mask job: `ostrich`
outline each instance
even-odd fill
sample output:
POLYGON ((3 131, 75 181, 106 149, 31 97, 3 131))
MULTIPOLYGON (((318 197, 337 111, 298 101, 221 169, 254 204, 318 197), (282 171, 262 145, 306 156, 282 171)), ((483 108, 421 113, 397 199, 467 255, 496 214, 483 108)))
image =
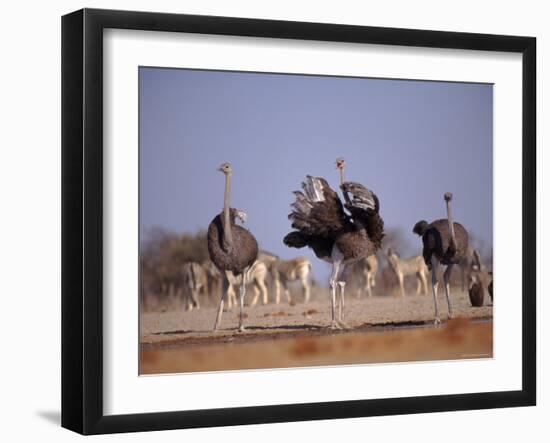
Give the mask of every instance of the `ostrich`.
POLYGON ((468 289, 471 305, 475 307, 479 307, 483 306, 484 300, 484 290, 482 282, 476 274, 471 274, 468 289))
POLYGON ((469 246, 467 249, 466 253, 460 263, 458 264, 461 276, 461 289, 464 290, 466 289, 466 284, 469 283, 470 277, 473 272, 478 272, 483 271, 483 264, 479 252, 475 249, 469 246))
POLYGON ((379 214, 379 201, 376 195, 359 183, 344 181, 343 169, 345 165, 343 159, 338 159, 336 164, 341 176, 341 186, 346 204, 343 205, 337 193, 330 187, 325 179, 308 175, 302 185, 303 191, 295 191, 296 201, 291 205, 292 211, 289 217, 295 230, 286 235, 283 241, 289 247, 301 248, 307 246, 313 250, 317 257, 332 264, 332 271, 330 279, 332 316, 331 329, 343 329, 344 294, 345 282, 339 279, 346 265, 372 255, 380 249, 383 236, 383 221, 379 214), (336 318, 336 286, 340 287, 339 309, 338 320, 336 318), (351 213, 344 212, 344 207, 351 213), (352 198, 347 194, 352 193, 352 198))
POLYGON ((452 308, 450 300, 450 291, 449 282, 453 266, 461 262, 467 252, 468 244, 468 234, 465 228, 461 224, 453 222, 451 206, 452 194, 448 192, 444 194, 447 210, 447 219, 440 219, 429 224, 424 220, 417 222, 413 228, 413 232, 420 236, 423 242, 423 255, 425 263, 432 272, 432 284, 434 300, 435 316, 434 324, 441 324, 439 316, 437 301, 437 289, 438 285, 437 274, 439 264, 446 265, 447 267, 444 273, 444 279, 447 303, 448 307, 448 317, 452 319, 452 308))
POLYGON ((243 318, 243 310, 247 279, 247 271, 257 258, 258 252, 258 244, 253 235, 246 229, 234 223, 237 216, 244 224, 247 215, 242 211, 230 207, 230 198, 232 171, 230 163, 223 163, 218 170, 225 174, 225 187, 223 212, 214 217, 208 228, 207 237, 207 242, 210 259, 219 270, 223 277, 222 291, 220 302, 213 330, 217 330, 221 320, 225 296, 229 285, 226 272, 232 272, 234 276, 242 276, 239 294, 240 302, 239 331, 244 331, 243 318))

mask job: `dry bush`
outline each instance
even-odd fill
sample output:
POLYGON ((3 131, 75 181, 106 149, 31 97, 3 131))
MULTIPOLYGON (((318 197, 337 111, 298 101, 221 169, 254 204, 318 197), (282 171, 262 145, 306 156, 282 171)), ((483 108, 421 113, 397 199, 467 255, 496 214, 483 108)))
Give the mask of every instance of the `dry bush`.
POLYGON ((184 263, 191 261, 201 262, 208 259, 208 254, 205 230, 194 234, 187 233, 179 234, 160 228, 154 228, 148 233, 146 238, 140 246, 140 300, 144 309, 158 309, 179 303, 179 295, 182 289, 182 267, 184 263))

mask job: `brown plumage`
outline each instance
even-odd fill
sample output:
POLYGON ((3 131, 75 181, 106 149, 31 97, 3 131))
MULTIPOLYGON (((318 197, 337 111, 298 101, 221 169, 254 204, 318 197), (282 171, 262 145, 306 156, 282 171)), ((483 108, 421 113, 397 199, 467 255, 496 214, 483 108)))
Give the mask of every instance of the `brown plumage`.
POLYGON ((214 217, 208 228, 207 235, 208 249, 211 260, 220 271, 230 271, 235 275, 241 274, 245 269, 253 264, 258 254, 258 245, 256 240, 252 234, 246 229, 236 224, 236 219, 239 211, 230 207, 230 221, 234 243, 239 247, 232 247, 224 248, 223 237, 223 212, 214 217))
POLYGON ((452 318, 452 310, 450 298, 450 286, 449 281, 453 266, 461 262, 466 254, 468 247, 468 234, 465 228, 461 224, 453 222, 451 206, 452 193, 445 193, 444 198, 447 208, 447 219, 440 219, 435 221, 430 224, 424 220, 417 222, 413 228, 413 232, 422 237, 423 247, 423 256, 427 266, 432 272, 432 285, 434 298, 435 316, 435 324, 440 323, 437 301, 437 271, 439 264, 446 265, 447 267, 444 274, 444 279, 449 318, 452 318))
POLYGON ((459 223, 453 222, 456 240, 456 243, 452 245, 448 219, 440 219, 428 224, 425 222, 417 222, 413 231, 422 237, 423 247, 423 254, 426 265, 431 269, 431 265, 432 254, 436 257, 440 264, 446 265, 453 264, 459 264, 463 259, 466 254, 468 246, 468 234, 465 228, 459 223), (418 225, 425 227, 423 230, 418 225))
POLYGON ((296 199, 292 205, 292 211, 289 217, 295 230, 285 236, 283 241, 287 246, 297 248, 310 247, 318 258, 332 263, 333 267, 330 283, 332 295, 332 328, 341 327, 343 315, 345 282, 339 279, 346 265, 367 257, 379 250, 384 236, 383 221, 379 214, 379 201, 376 195, 359 183, 343 181, 343 173, 344 161, 339 159, 337 165, 342 175, 341 187, 346 203, 342 203, 337 193, 330 187, 324 178, 307 176, 301 191, 294 192, 296 199), (340 286, 340 296, 339 325, 336 320, 335 311, 336 285, 340 286), (348 210, 349 214, 345 212, 344 208, 348 210))
POLYGON ((342 253, 344 263, 355 261, 373 254, 380 249, 382 240, 384 236, 383 221, 379 214, 379 202, 376 195, 359 184, 350 182, 344 183, 342 188, 344 192, 352 193, 355 201, 345 205, 352 215, 346 214, 337 193, 331 189, 327 182, 322 178, 307 176, 305 186, 315 186, 310 183, 317 183, 322 191, 323 199, 316 201, 300 191, 295 191, 296 201, 292 206, 294 211, 289 215, 293 228, 298 229, 286 235, 283 241, 289 247, 301 248, 307 246, 314 250, 317 257, 330 262, 334 244, 342 253), (366 207, 370 203, 373 207, 366 207))
POLYGON ((223 277, 223 284, 218 311, 214 325, 214 330, 217 329, 222 317, 224 301, 229 285, 226 272, 231 272, 236 276, 242 275, 240 290, 240 303, 239 332, 244 330, 243 320, 244 298, 246 290, 246 281, 247 271, 257 258, 258 252, 258 245, 256 239, 249 231, 235 223, 237 216, 243 223, 246 219, 246 213, 230 207, 230 197, 232 169, 227 162, 220 166, 219 170, 225 174, 225 183, 224 206, 222 213, 215 216, 208 228, 207 239, 209 255, 211 260, 221 273, 223 277))

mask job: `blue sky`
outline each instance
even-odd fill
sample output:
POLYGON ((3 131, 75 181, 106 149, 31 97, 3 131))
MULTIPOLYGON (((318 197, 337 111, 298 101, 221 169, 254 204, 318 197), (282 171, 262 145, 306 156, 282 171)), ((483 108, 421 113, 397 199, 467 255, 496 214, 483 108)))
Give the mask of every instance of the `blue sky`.
POLYGON ((307 251, 286 248, 281 240, 291 228, 287 216, 293 195, 306 174, 325 177, 336 190, 339 176, 333 162, 338 156, 345 157, 347 164, 347 179, 360 182, 378 194, 386 227, 402 229, 411 248, 402 252, 407 256, 420 251, 420 241, 411 231, 415 222, 421 219, 432 220, 446 216, 442 195, 447 190, 454 193, 454 212, 456 221, 463 223, 473 236, 492 247, 492 160, 493 94, 492 85, 417 81, 151 68, 141 67, 140 72, 140 235, 142 240, 152 226, 158 226, 177 232, 193 232, 205 228, 223 206, 224 176, 215 169, 224 161, 233 165, 232 205, 249 213, 248 226, 263 248, 286 258, 301 255, 312 257, 315 266, 324 267, 307 251))

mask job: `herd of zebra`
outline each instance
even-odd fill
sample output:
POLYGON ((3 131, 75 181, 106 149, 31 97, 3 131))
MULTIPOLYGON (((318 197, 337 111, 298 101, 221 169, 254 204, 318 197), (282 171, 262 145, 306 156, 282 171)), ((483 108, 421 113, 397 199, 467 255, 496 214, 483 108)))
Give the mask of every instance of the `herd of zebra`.
MULTIPOLYGON (((256 260, 248 271, 247 280, 255 293, 248 305, 254 308, 260 299, 263 305, 268 305, 270 292, 274 293, 273 302, 279 305, 282 294, 288 304, 296 303, 292 299, 288 284, 294 282, 299 282, 303 303, 309 303, 314 281, 312 274, 312 265, 309 259, 301 256, 288 260, 282 260, 277 256, 266 251, 260 251, 256 260)), ((182 299, 185 310, 199 309, 202 298, 220 292, 222 285, 222 275, 216 266, 208 259, 201 263, 189 261, 182 266, 182 286, 178 288, 178 298, 182 299)), ((383 252, 389 269, 393 274, 399 295, 405 298, 405 278, 409 276, 414 277, 416 282, 416 295, 427 294, 429 271, 422 256, 418 255, 407 259, 402 259, 392 247, 383 252)), ((347 281, 352 281, 356 291, 356 298, 360 299, 366 294, 371 297, 376 286, 379 267, 378 255, 371 255, 357 262, 346 276, 347 281)), ((468 248, 468 252, 459 265, 461 274, 461 287, 471 289, 483 275, 484 267, 476 249, 468 248)), ((225 275, 229 282, 226 295, 228 309, 237 305, 236 290, 241 284, 241 276, 236 277, 230 272, 225 275)), ((472 301, 473 306, 481 306, 481 302, 472 301)))
MULTIPOLYGON (((274 300, 276 304, 280 303, 282 293, 288 303, 293 303, 288 286, 288 282, 298 281, 301 285, 304 301, 308 303, 311 292, 311 263, 306 257, 299 257, 289 260, 281 260, 276 256, 262 250, 253 264, 247 270, 246 279, 255 293, 250 303, 251 307, 255 306, 260 298, 265 306, 269 301, 269 276, 271 279, 275 294, 274 300)), ((243 276, 227 272, 223 275, 217 267, 209 260, 202 263, 188 262, 183 265, 182 273, 183 287, 181 293, 183 294, 185 310, 200 309, 200 298, 207 294, 216 294, 221 290, 224 278, 229 282, 225 289, 224 296, 227 300, 227 307, 231 308, 237 304, 236 291, 241 285, 243 276)))
MULTIPOLYGON (((373 275, 366 275, 366 291, 371 292, 377 267, 375 256, 381 251, 384 235, 384 222, 380 214, 380 202, 376 194, 359 183, 345 180, 345 160, 338 157, 336 164, 340 177, 340 188, 344 198, 344 202, 323 177, 306 176, 300 191, 294 191, 295 198, 288 216, 293 230, 284 237, 283 243, 290 248, 310 248, 318 258, 331 264, 332 270, 329 281, 331 306, 331 329, 348 328, 344 322, 346 269, 362 261, 373 275)), ((198 291, 217 272, 217 281, 221 283, 219 304, 213 329, 217 330, 221 321, 225 305, 239 304, 239 332, 244 330, 243 318, 244 301, 248 283, 253 284, 255 294, 250 304, 255 306, 260 296, 265 304, 268 299, 265 277, 269 271, 275 284, 276 302, 280 301, 281 291, 290 302, 287 281, 301 280, 306 302, 310 296, 308 277, 312 265, 303 258, 289 261, 271 260, 259 251, 258 242, 251 232, 236 222, 246 223, 247 215, 244 211, 231 207, 230 200, 233 169, 229 163, 224 163, 217 169, 225 175, 224 205, 222 212, 216 215, 208 227, 207 242, 210 261, 206 266, 191 262, 185 266, 185 279, 191 295, 187 304, 189 309, 200 306, 198 291)), ((452 315, 450 280, 452 268, 466 261, 470 250, 468 232, 462 224, 453 221, 451 206, 452 194, 446 191, 444 198, 448 217, 430 222, 423 220, 416 223, 412 231, 422 238, 422 255, 404 262, 393 250, 386 251, 388 262, 396 274, 402 297, 404 293, 404 276, 413 273, 418 277, 417 292, 427 292, 427 273, 431 270, 434 308, 434 323, 440 324, 437 296, 439 265, 445 266, 443 277, 449 319, 452 315)), ((469 289, 473 305, 485 289, 483 283, 475 280, 469 289)), ((477 268, 481 270, 479 259, 477 268)))

